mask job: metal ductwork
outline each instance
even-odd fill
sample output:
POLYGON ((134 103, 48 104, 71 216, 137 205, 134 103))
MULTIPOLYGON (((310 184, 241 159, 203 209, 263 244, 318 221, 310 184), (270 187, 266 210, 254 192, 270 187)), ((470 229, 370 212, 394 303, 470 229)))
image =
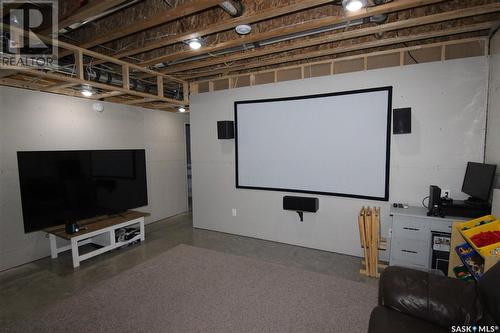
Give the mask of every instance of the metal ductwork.
MULTIPOLYGON (((123 78, 121 74, 105 68, 86 66, 84 72, 84 79, 87 81, 100 83, 119 87, 123 87, 123 78)), ((156 82, 151 82, 146 80, 130 77, 130 89, 135 91, 147 93, 154 95, 158 94, 156 82)), ((54 64, 43 69, 54 72, 70 76, 74 76, 74 64, 72 63, 58 65, 54 64)), ((174 99, 182 99, 182 91, 183 87, 181 85, 176 88, 168 87, 164 87, 164 96, 174 99)))
POLYGON ((325 27, 306 31, 282 36, 260 41, 259 42, 249 43, 215 52, 208 54, 204 54, 193 57, 173 61, 166 64, 159 64, 154 66, 156 69, 178 64, 206 59, 215 56, 221 56, 235 52, 243 51, 273 44, 281 42, 309 36, 321 33, 329 32, 363 24, 363 20, 359 19, 360 20, 355 20, 348 23, 343 23, 332 25, 325 27))
MULTIPOLYGON (((378 14, 380 15, 375 15, 370 17, 369 21, 373 23, 380 24, 382 24, 386 22, 388 18, 388 15, 386 14, 378 14)), ((374 5, 376 6, 384 4, 391 1, 392 0, 373 0, 374 5)))
POLYGON ((243 7, 242 3, 238 0, 228 0, 220 3, 219 6, 232 17, 238 17, 242 15, 243 13, 243 7))
POLYGON ((75 23, 69 26, 62 29, 57 33, 61 34, 64 34, 77 29, 87 24, 96 20, 112 14, 116 12, 139 2, 141 1, 139 0, 129 0, 108 10, 104 12, 100 13, 81 22, 75 23))

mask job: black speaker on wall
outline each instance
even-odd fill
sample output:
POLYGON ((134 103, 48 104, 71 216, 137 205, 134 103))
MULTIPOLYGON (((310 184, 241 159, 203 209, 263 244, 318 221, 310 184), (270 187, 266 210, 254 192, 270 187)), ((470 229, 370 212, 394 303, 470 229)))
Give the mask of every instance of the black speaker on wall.
POLYGON ((319 202, 318 198, 310 197, 287 196, 283 196, 283 210, 289 210, 296 211, 299 215, 301 221, 303 221, 303 212, 312 212, 314 213, 318 211, 319 207, 319 202))
POLYGON ((411 133, 411 108, 400 108, 398 109, 394 109, 393 112, 393 134, 407 134, 411 133))
POLYGON ((217 127, 218 139, 234 139, 235 135, 234 134, 234 122, 232 121, 218 121, 217 123, 217 127))

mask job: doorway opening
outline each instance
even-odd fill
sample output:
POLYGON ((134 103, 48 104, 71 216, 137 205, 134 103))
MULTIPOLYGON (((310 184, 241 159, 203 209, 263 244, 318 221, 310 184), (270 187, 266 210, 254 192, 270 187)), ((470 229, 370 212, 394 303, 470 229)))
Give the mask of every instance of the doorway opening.
POLYGON ((191 158, 190 137, 190 124, 186 123, 185 126, 186 149, 186 164, 187 168, 186 172, 187 176, 187 194, 188 212, 192 212, 192 173, 191 158))

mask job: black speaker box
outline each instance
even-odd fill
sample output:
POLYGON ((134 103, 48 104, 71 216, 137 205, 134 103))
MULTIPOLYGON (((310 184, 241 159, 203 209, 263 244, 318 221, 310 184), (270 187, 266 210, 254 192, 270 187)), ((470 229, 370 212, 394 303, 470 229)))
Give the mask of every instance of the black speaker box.
POLYGON ((218 121, 217 123, 217 127, 218 139, 234 139, 235 135, 234 134, 234 122, 232 121, 218 121))
POLYGON ((393 134, 407 134, 411 133, 411 108, 401 108, 399 109, 394 109, 393 112, 393 134))
POLYGON ((283 210, 290 210, 302 212, 317 212, 319 207, 319 202, 318 198, 305 197, 291 196, 283 196, 283 210))

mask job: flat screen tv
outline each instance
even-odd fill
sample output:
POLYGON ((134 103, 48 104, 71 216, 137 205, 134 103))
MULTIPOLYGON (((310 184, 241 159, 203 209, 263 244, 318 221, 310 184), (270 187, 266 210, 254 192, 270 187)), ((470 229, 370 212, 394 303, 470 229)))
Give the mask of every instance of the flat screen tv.
POLYGON ((25 151, 17 153, 21 194, 24 228, 26 233, 44 229, 53 226, 98 216, 120 213, 133 208, 148 205, 145 157, 145 150, 79 150, 77 151, 25 151))

